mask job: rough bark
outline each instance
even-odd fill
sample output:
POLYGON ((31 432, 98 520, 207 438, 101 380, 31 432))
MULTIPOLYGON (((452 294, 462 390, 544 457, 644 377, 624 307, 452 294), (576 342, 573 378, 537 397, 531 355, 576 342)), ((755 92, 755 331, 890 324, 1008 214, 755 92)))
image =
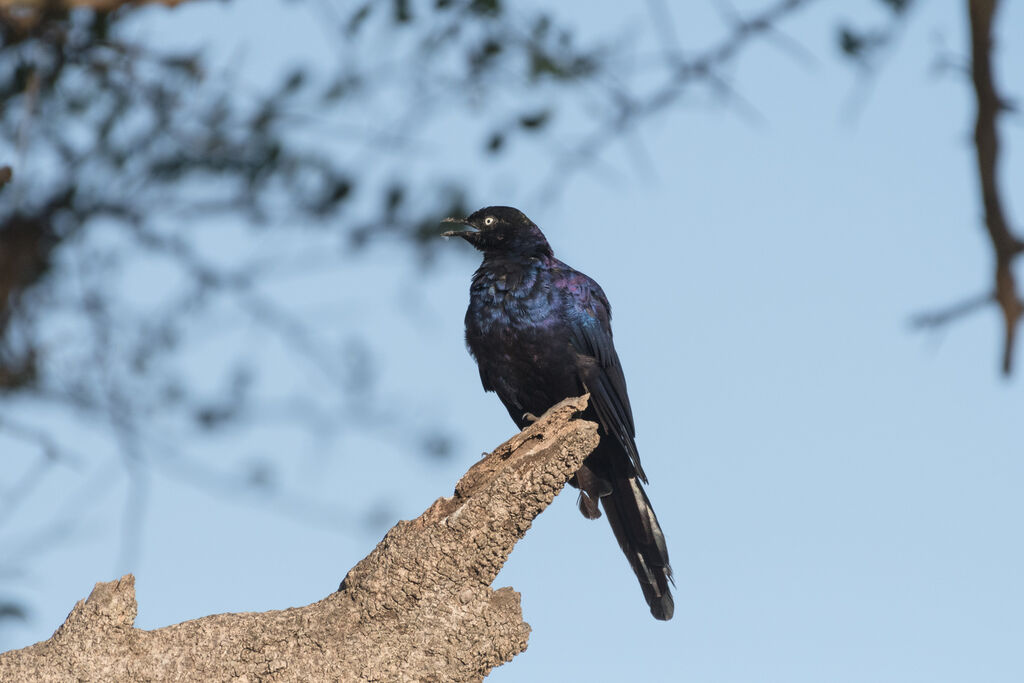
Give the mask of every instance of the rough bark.
POLYGON ((536 516, 547 507, 598 442, 596 424, 579 419, 588 397, 564 400, 535 423, 478 462, 461 478, 452 497, 440 498, 416 520, 398 522, 371 553, 350 570, 338 591, 311 605, 279 611, 214 615, 150 631, 133 628, 137 607, 131 574, 111 583, 98 583, 88 598, 77 603, 65 622, 49 640, 0 655, 0 681, 165 681, 174 680, 309 681, 346 680, 389 681, 480 681, 492 669, 526 649, 530 627, 522 619, 518 594, 510 588, 491 589, 491 583, 536 516))

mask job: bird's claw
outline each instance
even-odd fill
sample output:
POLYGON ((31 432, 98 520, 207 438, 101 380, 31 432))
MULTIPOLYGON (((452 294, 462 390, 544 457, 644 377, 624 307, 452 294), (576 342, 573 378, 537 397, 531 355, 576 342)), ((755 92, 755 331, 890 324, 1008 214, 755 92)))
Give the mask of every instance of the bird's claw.
POLYGON ((536 422, 539 418, 530 412, 526 412, 522 415, 523 419, 532 424, 532 423, 536 422))

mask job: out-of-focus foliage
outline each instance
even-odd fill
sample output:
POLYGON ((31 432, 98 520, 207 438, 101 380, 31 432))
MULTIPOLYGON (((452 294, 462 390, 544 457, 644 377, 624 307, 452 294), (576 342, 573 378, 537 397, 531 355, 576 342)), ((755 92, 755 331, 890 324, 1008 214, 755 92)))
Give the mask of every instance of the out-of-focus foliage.
MULTIPOLYGON (((415 32, 414 50, 388 74, 358 60, 340 65, 331 73, 298 67, 262 91, 252 92, 223 74, 210 74, 201 52, 165 52, 128 37, 123 29, 137 10, 126 8, 113 13, 47 10, 29 20, 0 21, 0 84, 2 149, 17 171, 0 209, 0 391, 38 390, 54 384, 46 361, 53 356, 38 328, 52 308, 40 299, 53 284, 69 276, 70 263, 60 254, 92 244, 89 233, 101 224, 120 234, 91 259, 94 265, 133 256, 125 249, 162 253, 178 263, 194 286, 178 312, 206 303, 208 289, 243 288, 261 274, 253 268, 229 270, 201 262, 178 226, 199 217, 207 223, 215 214, 243 215, 255 231, 300 229, 318 226, 341 233, 350 248, 364 246, 375 237, 398 234, 429 250, 438 217, 466 211, 465 190, 456 180, 440 180, 435 186, 418 188, 399 174, 383 179, 373 177, 383 159, 346 163, 339 154, 307 138, 308 118, 340 119, 376 93, 399 86, 410 70, 444 69, 452 80, 428 85, 411 116, 409 130, 354 133, 349 148, 373 148, 379 157, 399 156, 403 137, 412 138, 443 94, 464 101, 467 92, 484 93, 497 72, 503 88, 518 80, 524 88, 543 80, 571 80, 596 69, 596 55, 575 48, 568 34, 542 14, 521 31, 500 2, 368 2, 337 18, 340 41, 371 43, 380 32, 415 32), (157 224, 178 223, 164 231, 157 224)), ((147 372, 153 357, 177 346, 176 314, 169 311, 127 350, 135 372, 147 372)), ((509 136, 542 129, 551 112, 528 110, 497 126, 486 146, 494 153, 509 136)), ((77 309, 116 317, 103 290, 93 290, 77 309)), ((96 404, 91 382, 76 382, 61 368, 60 384, 74 385, 76 401, 96 404)), ((218 424, 231 415, 201 411, 196 418, 207 427, 218 424)))
MULTIPOLYGON (((178 445, 206 436, 246 443, 246 433, 280 422, 326 437, 344 429, 378 432, 436 460, 452 452, 452 437, 441 427, 420 424, 374 398, 374 342, 354 326, 339 332, 289 299, 289 277, 335 268, 379 240, 406 245, 395 257, 423 267, 436 244, 441 216, 468 214, 472 184, 466 176, 424 173, 409 162, 436 115, 458 111, 478 122, 475 143, 482 161, 508 149, 509 142, 543 132, 555 113, 554 102, 541 106, 524 94, 566 87, 599 71, 600 51, 578 47, 571 34, 546 13, 519 14, 501 2, 476 0, 380 1, 359 4, 295 2, 296 11, 325 12, 323 24, 339 49, 336 62, 297 65, 253 83, 210 55, 218 46, 169 48, 147 39, 167 10, 126 5, 110 14, 49 4, 30 11, 0 9, 0 407, 0 443, 22 442, 39 459, 0 478, 0 576, 16 575, 32 547, 70 537, 65 510, 28 528, 8 525, 33 494, 45 491, 46 467, 111 458, 122 463, 132 489, 124 523, 129 554, 139 527, 132 519, 145 494, 138 473, 157 461, 180 463, 178 445), (259 346, 279 348, 273 370, 287 377, 313 373, 323 380, 280 397, 260 390, 267 368, 248 349, 259 346), (111 454, 66 443, 66 425, 76 423, 110 433, 111 454), (226 359, 214 373, 202 358, 212 343, 226 359), (503 105, 491 106, 489 94, 501 89, 503 105), (377 120, 365 113, 374 109, 394 114, 377 120)), ((210 477, 228 489, 283 496, 272 455, 248 458, 227 480, 212 467, 210 477)), ((0 620, 24 617, 24 608, 13 599, 0 605, 0 620)), ((360 292, 340 291, 331 296, 340 304, 360 292)), ((381 510, 371 510, 364 518, 380 524, 381 510)))
MULTIPOLYGON (((599 163, 601 151, 656 116, 669 116, 696 89, 727 106, 746 107, 730 86, 729 71, 750 41, 779 35, 785 21, 815 0, 766 0, 756 12, 740 15, 721 2, 724 34, 697 46, 681 44, 671 27, 684 6, 653 0, 637 10, 653 27, 638 47, 628 35, 585 37, 560 18, 558 5, 531 11, 500 0, 369 0, 360 4, 291 0, 290 8, 316 13, 336 57, 247 80, 234 67, 247 56, 213 59, 216 45, 174 49, 148 37, 167 15, 163 9, 127 5, 110 14, 48 5, 28 13, 0 9, 0 438, 29 444, 38 459, 0 484, 0 578, 12 577, 28 548, 65 541, 72 533, 59 517, 17 531, 25 542, 13 543, 4 525, 43 483, 48 468, 101 457, 62 441, 62 426, 74 421, 107 433, 137 500, 145 495, 138 473, 158 461, 171 462, 179 444, 241 442, 271 422, 329 436, 342 429, 396 433, 431 459, 443 459, 453 448, 452 436, 438 427, 415 424, 403 411, 381 409, 372 390, 378 359, 366 334, 333 314, 362 291, 329 291, 332 314, 310 314, 289 283, 295 275, 340 268, 380 242, 413 267, 429 267, 443 216, 465 214, 481 204, 481 179, 527 142, 550 150, 551 166, 517 173, 551 199, 575 169, 599 163), (320 384, 293 382, 288 395, 267 395, 264 379, 275 372, 277 380, 317 375, 320 384), (432 140, 433 122, 454 117, 465 124, 460 140, 432 140), (456 170, 441 163, 448 146, 472 149, 473 165, 456 170), (248 351, 255 346, 276 348, 272 368, 248 351), (573 107, 591 126, 562 125, 573 107)), ((838 25, 838 48, 853 62, 871 71, 913 8, 912 0, 876 0, 876 20, 838 25)), ((234 490, 284 496, 273 456, 258 455, 219 481, 234 490)), ((0 603, 0 620, 24 616, 17 599, 0 603)), ((131 545, 132 509, 126 506, 126 547, 131 545)), ((260 50, 274 51, 274 36, 264 36, 260 50)), ((377 508, 366 519, 391 521, 377 508)), ((258 11, 233 2, 233 12, 258 11)))
POLYGON ((855 26, 846 21, 839 23, 837 41, 841 53, 855 63, 863 67, 872 67, 885 47, 891 44, 899 27, 906 18, 915 0, 877 0, 883 15, 878 21, 867 26, 855 26))

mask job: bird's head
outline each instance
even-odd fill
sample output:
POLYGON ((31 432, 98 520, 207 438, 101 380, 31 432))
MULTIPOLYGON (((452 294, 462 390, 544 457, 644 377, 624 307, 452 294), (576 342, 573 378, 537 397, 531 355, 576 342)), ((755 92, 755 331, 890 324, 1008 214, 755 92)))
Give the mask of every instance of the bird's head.
POLYGON ((527 256, 552 255, 550 247, 539 227, 520 211, 512 207, 494 206, 481 209, 465 218, 446 218, 441 222, 465 225, 472 229, 451 231, 442 234, 447 237, 456 236, 463 238, 477 249, 487 254, 498 255, 506 254, 527 256))

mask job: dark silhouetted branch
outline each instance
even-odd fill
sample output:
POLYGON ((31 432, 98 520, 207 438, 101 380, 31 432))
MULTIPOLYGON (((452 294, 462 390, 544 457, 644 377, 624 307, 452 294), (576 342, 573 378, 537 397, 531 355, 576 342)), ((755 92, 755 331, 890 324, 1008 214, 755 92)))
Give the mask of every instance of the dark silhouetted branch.
POLYGON ((994 284, 993 291, 935 312, 920 314, 911 319, 912 325, 919 328, 937 328, 954 321, 990 303, 996 303, 1001 311, 1004 333, 1003 337, 1001 371, 1007 376, 1012 373, 1016 332, 1024 309, 1017 287, 1012 267, 1015 259, 1024 249, 1024 242, 1014 234, 1007 219, 999 186, 999 154, 998 117, 1008 107, 996 88, 992 69, 993 27, 999 0, 967 0, 971 47, 971 61, 969 71, 976 101, 976 117, 974 139, 979 185, 986 228, 994 254, 994 284))
POLYGON ((1010 375, 1012 368, 1015 335, 1022 311, 1022 304, 1018 294, 1012 268, 1013 259, 1024 249, 1024 244, 1012 234, 1007 222, 998 186, 999 141, 997 127, 998 116, 1005 106, 995 87, 991 63, 993 19, 998 6, 998 0, 969 0, 969 10, 972 58, 971 74, 977 101, 977 114, 974 138, 985 223, 995 254, 995 298, 1002 312, 1005 327, 1002 367, 1003 374, 1010 375))

